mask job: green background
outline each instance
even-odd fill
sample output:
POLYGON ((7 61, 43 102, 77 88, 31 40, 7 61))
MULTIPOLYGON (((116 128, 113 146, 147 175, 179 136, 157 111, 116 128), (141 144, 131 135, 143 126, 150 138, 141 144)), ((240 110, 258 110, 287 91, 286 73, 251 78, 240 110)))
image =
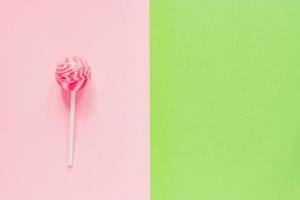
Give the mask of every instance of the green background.
POLYGON ((300 200, 300 195, 300 41, 300 1, 294 0, 151 0, 151 174, 152 200, 300 200))

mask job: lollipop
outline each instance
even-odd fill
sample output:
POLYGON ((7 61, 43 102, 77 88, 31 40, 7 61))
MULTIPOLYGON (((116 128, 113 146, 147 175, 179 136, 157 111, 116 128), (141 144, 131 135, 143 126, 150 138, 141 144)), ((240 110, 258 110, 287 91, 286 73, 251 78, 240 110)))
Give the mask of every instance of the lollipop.
POLYGON ((73 163, 73 159, 74 137, 74 132, 75 114, 75 110, 76 92, 83 88, 86 84, 90 78, 90 68, 85 60, 77 56, 67 57, 58 64, 56 68, 56 80, 61 87, 65 90, 70 91, 70 122, 69 137, 68 160, 68 166, 72 167, 73 163))

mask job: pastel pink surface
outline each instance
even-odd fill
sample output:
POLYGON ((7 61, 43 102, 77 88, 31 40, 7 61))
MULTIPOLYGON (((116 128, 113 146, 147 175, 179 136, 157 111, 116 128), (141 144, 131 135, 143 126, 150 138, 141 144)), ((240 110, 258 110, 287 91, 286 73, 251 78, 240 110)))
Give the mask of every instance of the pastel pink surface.
POLYGON ((0 2, 0 52, 1 56, 0 63, 1 74, 0 81, 0 200, 24 200, 84 200, 149 200, 149 117, 148 52, 148 0, 84 0, 76 1, 66 0, 28 1, 5 0, 0 2), (74 166, 71 170, 66 166, 67 160, 69 97, 57 84, 54 78, 55 67, 59 58, 68 55, 82 55, 92 67, 92 78, 85 88, 78 92, 77 98, 75 156, 74 166))

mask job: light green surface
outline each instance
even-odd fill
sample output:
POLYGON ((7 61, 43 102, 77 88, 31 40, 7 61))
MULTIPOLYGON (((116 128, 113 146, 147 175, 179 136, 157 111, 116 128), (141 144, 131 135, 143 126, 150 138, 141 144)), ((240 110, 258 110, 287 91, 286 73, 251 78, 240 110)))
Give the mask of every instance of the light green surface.
POLYGON ((152 200, 300 200, 300 1, 293 0, 151 0, 151 152, 152 200))

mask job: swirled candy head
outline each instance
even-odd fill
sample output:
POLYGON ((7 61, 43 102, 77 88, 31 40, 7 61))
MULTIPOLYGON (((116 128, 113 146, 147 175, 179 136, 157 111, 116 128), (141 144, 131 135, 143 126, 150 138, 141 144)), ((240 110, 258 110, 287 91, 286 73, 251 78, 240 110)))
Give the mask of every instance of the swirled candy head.
POLYGON ((62 88, 68 91, 78 91, 84 87, 90 78, 90 74, 91 74, 89 65, 87 63, 83 58, 76 56, 72 56, 74 57, 68 57, 64 58, 61 62, 59 62, 56 68, 56 74, 55 72, 57 82, 61 85, 62 88))

